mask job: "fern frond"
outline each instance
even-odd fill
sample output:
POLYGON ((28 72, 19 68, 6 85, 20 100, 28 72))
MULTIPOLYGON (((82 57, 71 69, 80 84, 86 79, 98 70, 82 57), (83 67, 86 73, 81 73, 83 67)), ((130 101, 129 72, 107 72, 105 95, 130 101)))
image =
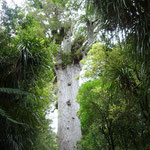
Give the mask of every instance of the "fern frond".
POLYGON ((29 95, 30 93, 23 91, 19 89, 11 88, 7 88, 1 87, 0 90, 0 92, 9 94, 13 94, 24 95, 29 95))
POLYGON ((16 124, 24 124, 22 123, 21 123, 11 118, 4 110, 0 108, 0 115, 4 117, 9 121, 16 124))

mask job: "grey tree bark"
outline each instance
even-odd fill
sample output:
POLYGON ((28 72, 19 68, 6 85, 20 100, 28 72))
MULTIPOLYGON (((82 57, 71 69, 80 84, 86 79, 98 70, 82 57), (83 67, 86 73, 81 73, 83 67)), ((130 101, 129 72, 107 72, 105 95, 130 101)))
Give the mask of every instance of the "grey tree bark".
POLYGON ((76 144, 79 139, 80 141, 81 135, 80 123, 79 119, 76 114, 79 108, 79 104, 76 101, 76 97, 78 92, 79 84, 79 80, 74 79, 76 78, 76 77, 80 72, 80 65, 78 64, 73 64, 69 65, 64 69, 61 67, 58 68, 56 72, 58 84, 58 146, 60 150, 76 150, 76 144))
POLYGON ((76 101, 76 97, 78 93, 79 85, 79 80, 76 79, 80 72, 80 65, 81 64, 77 63, 75 65, 73 61, 72 64, 69 64, 65 67, 63 67, 61 53, 66 52, 71 52, 71 43, 70 38, 72 34, 71 30, 68 34, 67 38, 64 39, 62 45, 60 52, 56 58, 57 60, 55 69, 57 78, 58 86, 58 146, 59 150, 76 150, 76 145, 77 141, 79 141, 81 137, 81 132, 80 121, 78 117, 77 118, 77 113, 79 109, 79 105, 76 101))

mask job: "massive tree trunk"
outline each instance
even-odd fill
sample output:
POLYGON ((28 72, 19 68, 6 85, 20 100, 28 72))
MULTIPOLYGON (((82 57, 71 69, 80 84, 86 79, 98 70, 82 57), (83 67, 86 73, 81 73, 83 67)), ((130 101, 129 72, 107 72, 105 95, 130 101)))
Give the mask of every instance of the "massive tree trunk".
POLYGON ((57 80, 58 84, 58 148, 61 150, 74 150, 78 149, 76 147, 77 141, 79 141, 81 137, 81 132, 80 121, 78 117, 77 118, 77 113, 79 109, 79 105, 76 101, 76 97, 78 93, 79 86, 79 82, 76 78, 79 74, 81 70, 80 65, 79 63, 83 56, 83 52, 86 51, 86 46, 88 49, 88 45, 92 42, 93 42, 94 37, 90 31, 89 38, 93 37, 92 40, 87 40, 87 45, 84 45, 85 40, 82 36, 78 36, 73 42, 71 42, 72 30, 70 30, 67 34, 66 39, 64 36, 64 39, 61 45, 61 49, 58 54, 56 58, 57 60, 55 69, 56 71, 57 80), (63 59, 66 58, 66 60, 63 59))
POLYGON ((67 66, 66 68, 62 68, 62 66, 59 66, 56 71, 57 78, 58 84, 58 146, 60 150, 76 150, 76 144, 79 139, 80 141, 81 135, 80 123, 79 119, 76 114, 79 108, 79 104, 76 101, 76 97, 78 92, 79 84, 79 80, 74 79, 76 78, 76 77, 80 72, 80 65, 78 64, 72 64, 67 66))

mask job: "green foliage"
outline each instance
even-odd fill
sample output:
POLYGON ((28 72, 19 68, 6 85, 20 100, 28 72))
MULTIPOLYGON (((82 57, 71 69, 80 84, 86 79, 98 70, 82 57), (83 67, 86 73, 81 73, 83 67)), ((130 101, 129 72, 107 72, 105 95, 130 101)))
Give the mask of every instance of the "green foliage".
POLYGON ((68 64, 69 65, 72 64, 72 56, 71 52, 63 52, 61 56, 62 58, 62 64, 63 68, 66 68, 68 64))
POLYGON ((80 50, 78 49, 81 49, 83 44, 85 41, 85 37, 82 35, 78 35, 74 40, 74 41, 72 42, 71 51, 73 54, 78 53, 76 52, 80 50))
POLYGON ((6 113, 3 109, 0 108, 0 113, 1 117, 4 117, 9 121, 15 124, 23 124, 21 123, 20 123, 13 119, 7 114, 6 113))
MULTIPOLYGON (((104 0, 87 0, 89 11, 91 7, 95 10, 97 10, 93 12, 96 13, 99 17, 101 28, 103 28, 105 33, 108 31, 112 32, 116 30, 115 35, 118 36, 119 32, 122 33, 122 37, 126 39, 131 38, 135 41, 136 45, 136 49, 131 49, 131 51, 136 51, 135 55, 138 60, 143 62, 145 67, 147 68, 148 66, 147 61, 149 61, 149 57, 150 55, 149 51, 150 47, 149 41, 150 37, 149 34, 150 22, 148 18, 149 18, 150 11, 149 2, 148 0, 142 0, 134 1, 128 0, 130 1, 120 0, 108 0, 110 1, 104 0)), ((92 10, 91 13, 93 14, 92 10)))
POLYGON ((29 95, 29 93, 19 90, 21 89, 8 88, 0 88, 0 92, 5 93, 12 94, 25 95, 29 95))
POLYGON ((68 66, 66 65, 75 64, 79 63, 83 56, 84 48, 83 44, 85 40, 83 36, 78 36, 80 37, 75 38, 72 43, 71 47, 71 51, 66 51, 62 52, 61 57, 62 63, 62 67, 65 68, 68 66))
POLYGON ((83 55, 84 53, 85 55, 85 49, 84 45, 83 45, 86 39, 85 38, 83 35, 78 35, 74 40, 71 47, 71 51, 73 56, 74 56, 74 60, 78 62, 79 61, 82 59, 83 55))
POLYGON ((54 43, 50 43, 43 33, 43 31, 40 26, 39 22, 35 21, 29 14, 19 19, 18 9, 13 10, 7 7, 5 2, 5 6, 2 11, 4 16, 1 21, 0 44, 0 59, 1 57, 0 66, 1 71, 0 76, 0 116, 0 134, 1 132, 0 140, 0 145, 1 149, 8 150, 17 150, 28 149, 33 150, 42 149, 46 150, 51 149, 56 149, 56 139, 55 135, 52 130, 49 126, 51 122, 49 119, 46 119, 47 112, 50 108, 50 104, 55 100, 55 93, 52 81, 54 77, 53 71, 54 63, 54 55, 57 51, 57 47, 54 43), (9 25, 12 21, 13 23, 9 25))
POLYGON ((7 5, 7 2, 4 0, 2 0, 2 10, 0 10, 1 14, 2 14, 0 18, 1 22, 1 25, 3 25, 3 29, 7 35, 5 36, 11 36, 12 32, 14 35, 16 32, 16 25, 20 24, 22 22, 21 20, 23 17, 22 13, 20 12, 20 8, 16 6, 15 9, 11 8, 10 9, 7 5))
POLYGON ((34 16, 35 19, 41 23, 40 25, 44 30, 44 31, 50 39, 54 40, 58 44, 60 44, 67 32, 70 28, 71 24, 71 22, 67 16, 66 18, 66 13, 67 13, 66 9, 66 5, 68 1, 64 0, 60 1, 61 0, 45 0, 47 1, 42 0, 38 1, 30 0, 29 1, 29 6, 28 10, 30 15, 34 16), (42 7, 41 8, 37 8, 40 6, 38 5, 39 1, 40 3, 42 7), (31 8, 34 7, 34 10, 31 8))
MULTIPOLYGON (((141 108, 141 102, 145 100, 140 96, 142 93, 143 87, 142 85, 143 81, 139 79, 138 70, 142 69, 142 65, 138 63, 133 59, 134 54, 130 53, 133 46, 132 41, 126 43, 122 43, 122 45, 110 48, 102 44, 97 43, 93 45, 92 49, 89 51, 87 59, 83 61, 85 66, 84 75, 87 79, 91 79, 91 81, 88 81, 82 85, 79 91, 78 97, 78 101, 80 104, 80 108, 79 115, 81 122, 82 133, 83 135, 82 140, 78 144, 78 150, 89 150, 93 148, 98 150, 101 149, 109 149, 113 150, 118 149, 149 149, 150 146, 148 140, 144 139, 149 136, 149 123, 143 113, 147 110, 143 111, 146 107, 141 108)), ((149 106, 149 103, 146 104, 149 106)))

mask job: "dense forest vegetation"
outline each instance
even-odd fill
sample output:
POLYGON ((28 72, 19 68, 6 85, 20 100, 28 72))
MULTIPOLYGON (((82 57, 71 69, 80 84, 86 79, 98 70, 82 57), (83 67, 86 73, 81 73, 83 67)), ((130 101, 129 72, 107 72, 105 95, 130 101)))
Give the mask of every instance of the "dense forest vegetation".
POLYGON ((79 115, 81 119, 82 131, 83 137, 79 144, 79 149, 86 150, 107 150, 105 149, 118 150, 122 149, 125 150, 146 150, 150 149, 149 141, 150 133, 150 125, 149 121, 150 115, 150 95, 149 91, 150 83, 150 70, 149 65, 150 51, 150 37, 149 33, 150 27, 150 4, 148 0, 128 1, 120 0, 92 0, 92 4, 89 0, 88 8, 90 12, 91 9, 97 16, 99 20, 100 28, 103 32, 103 37, 104 41, 103 44, 97 43, 93 45, 87 56, 87 59, 82 62, 86 65, 84 75, 90 80, 83 84, 79 91, 78 98, 80 105, 80 110, 79 115), (115 35, 115 42, 111 41, 115 35))
POLYGON ((80 61, 83 67, 83 72, 76 78, 81 78, 84 82, 81 86, 78 93, 77 100, 80 105, 80 109, 77 115, 81 122, 82 138, 77 144, 78 150, 150 150, 150 144, 149 140, 150 136, 150 48, 150 4, 149 0, 89 0, 82 1, 70 0, 28 0, 24 9, 17 7, 13 8, 9 8, 5 0, 1 2, 0 19, 0 69, 1 67, 0 79, 0 149, 5 150, 54 150, 58 149, 56 135, 50 126, 51 120, 45 118, 51 109, 50 105, 56 103, 57 95, 55 82, 57 81, 55 69, 56 65, 56 57, 58 56, 63 39, 72 28, 72 51, 61 53, 62 61, 62 67, 65 68, 69 64, 76 63, 80 61))
POLYGON ((0 149, 7 150, 15 150, 28 149, 41 150, 56 149, 56 142, 55 135, 52 130, 50 126, 51 120, 46 119, 46 116, 50 107, 50 103, 55 100, 54 91, 55 93, 52 83, 54 76, 52 68, 53 68, 52 53, 52 47, 56 47, 52 44, 50 44, 39 24, 33 17, 29 15, 25 16, 20 10, 17 6, 13 9, 8 7, 6 2, 3 0, 1 14, 0 49, 0 66, 1 70, 0 79, 0 122, 1 120, 0 127, 0 149))

